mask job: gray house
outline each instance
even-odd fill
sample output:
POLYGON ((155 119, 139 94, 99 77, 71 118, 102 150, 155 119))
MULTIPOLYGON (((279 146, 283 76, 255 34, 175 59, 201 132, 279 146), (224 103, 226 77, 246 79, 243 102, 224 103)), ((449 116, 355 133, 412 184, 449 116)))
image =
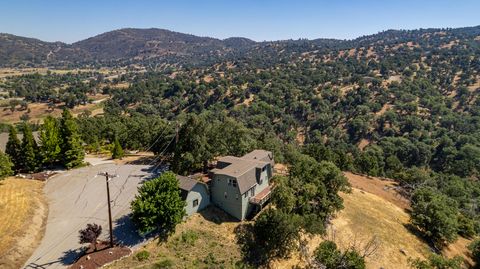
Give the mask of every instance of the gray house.
POLYGON ((271 191, 270 180, 273 174, 273 170, 274 162, 272 153, 264 150, 255 150, 241 157, 226 156, 218 159, 216 168, 211 171, 210 175, 211 179, 210 184, 212 202, 225 211, 239 220, 243 220, 252 214, 260 210, 270 197, 271 191))
POLYGON ((185 208, 187 216, 189 216, 196 212, 200 211, 206 207, 210 204, 210 196, 209 192, 208 187, 205 183, 195 180, 191 178, 177 175, 177 178, 179 182, 179 186, 181 191, 181 196, 186 202, 185 208))

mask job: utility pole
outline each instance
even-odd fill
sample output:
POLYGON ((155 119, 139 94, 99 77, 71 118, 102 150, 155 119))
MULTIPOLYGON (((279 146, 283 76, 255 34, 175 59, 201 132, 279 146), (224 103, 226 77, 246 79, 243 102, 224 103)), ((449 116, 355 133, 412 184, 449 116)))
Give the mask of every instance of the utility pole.
POLYGON ((113 231, 112 224, 111 205, 110 197, 109 184, 110 179, 119 176, 115 174, 113 175, 111 175, 107 172, 103 172, 105 173, 99 173, 99 175, 105 176, 107 192, 108 213, 109 217, 109 224, 110 242, 110 247, 113 247, 113 231))

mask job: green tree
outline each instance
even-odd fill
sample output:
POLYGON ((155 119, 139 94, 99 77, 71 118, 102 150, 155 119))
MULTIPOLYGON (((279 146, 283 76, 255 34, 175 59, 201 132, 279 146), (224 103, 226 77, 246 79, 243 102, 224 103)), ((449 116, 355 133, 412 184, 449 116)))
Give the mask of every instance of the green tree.
POLYGON ((288 258, 294 251, 298 249, 300 241, 301 219, 297 216, 285 213, 280 210, 270 208, 259 215, 256 221, 252 224, 247 224, 237 230, 237 235, 238 241, 242 248, 242 252, 246 261, 251 264, 256 266, 265 265, 271 260, 277 258, 288 258))
POLYGON ((162 236, 167 236, 174 231, 176 225, 181 222, 185 212, 184 208, 185 202, 180 195, 179 184, 175 174, 171 172, 165 172, 157 178, 146 182, 139 188, 138 193, 131 205, 132 211, 132 219, 141 233, 146 233, 157 230, 162 236))
POLYGON ((60 157, 61 149, 60 145, 61 141, 60 132, 60 127, 58 121, 54 118, 50 116, 47 116, 44 121, 41 127, 40 132, 40 149, 43 163, 49 166, 51 166, 58 163, 60 157))
POLYGON ((473 241, 468 245, 468 249, 470 250, 471 254, 472 257, 475 262, 475 268, 478 268, 480 265, 480 239, 477 238, 477 239, 473 241))
POLYGON ((116 137, 114 141, 114 144, 112 152, 112 158, 115 159, 122 159, 124 156, 124 152, 117 137, 116 137))
POLYGON ((277 187, 273 194, 273 203, 279 208, 290 214, 297 214, 303 218, 303 227, 308 231, 314 233, 324 233, 323 224, 332 213, 343 208, 343 201, 337 192, 349 190, 349 185, 347 180, 339 169, 333 163, 324 161, 318 162, 313 158, 307 155, 300 154, 295 157, 290 169, 288 178, 277 177, 277 187))
POLYGON ((354 249, 349 249, 342 253, 337 247, 335 243, 327 240, 322 242, 317 248, 314 253, 314 260, 315 264, 319 265, 319 268, 334 269, 362 269, 366 268, 365 262, 363 257, 354 249))
POLYGON ((13 174, 13 169, 12 171, 13 164, 10 160, 8 156, 1 151, 0 152, 0 180, 4 178, 13 174))
POLYGON ((18 171, 22 170, 23 167, 22 162, 22 148, 20 140, 18 138, 16 129, 14 126, 10 126, 9 129, 9 134, 8 141, 6 145, 6 149, 5 153, 10 157, 14 165, 13 167, 14 171, 18 172, 18 171))
POLYGON ((458 223, 457 219, 458 213, 457 202, 436 190, 429 187, 423 187, 418 189, 413 193, 411 201, 412 205, 411 223, 420 229, 432 242, 437 248, 441 248, 457 239, 458 223))
POLYGON ((27 172, 34 172, 38 170, 40 166, 39 159, 39 151, 38 146, 35 140, 30 126, 28 123, 24 123, 22 130, 23 135, 22 142, 22 165, 23 169, 27 172))
POLYGON ((416 269, 462 269, 463 260, 460 256, 456 256, 450 259, 438 254, 431 254, 427 260, 422 260, 418 258, 416 259, 410 259, 409 261, 410 267, 416 269))
POLYGON ((68 109, 64 109, 62 113, 62 117, 60 123, 60 131, 62 144, 61 145, 61 153, 63 164, 68 169, 79 166, 83 163, 84 154, 85 154, 82 146, 82 142, 78 133, 77 125, 68 109))

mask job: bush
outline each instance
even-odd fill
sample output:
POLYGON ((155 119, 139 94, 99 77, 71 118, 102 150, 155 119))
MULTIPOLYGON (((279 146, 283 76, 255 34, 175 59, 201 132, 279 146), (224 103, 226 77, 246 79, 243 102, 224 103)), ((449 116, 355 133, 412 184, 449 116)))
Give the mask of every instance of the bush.
POLYGON ((181 237, 182 242, 186 244, 191 245, 193 246, 198 238, 198 236, 197 232, 188 230, 190 231, 186 231, 182 232, 181 237))
POLYGON ((462 267, 463 260, 460 256, 456 256, 450 259, 446 258, 441 255, 435 254, 431 254, 427 260, 420 260, 419 258, 415 259, 409 259, 409 263, 411 267, 411 268, 418 269, 461 269, 462 267))
POLYGON ((317 248, 314 253, 314 259, 316 264, 321 265, 320 268, 333 269, 341 268, 360 269, 365 269, 366 267, 364 259, 355 249, 350 249, 343 253, 339 250, 334 242, 330 241, 323 241, 317 248))
POLYGON ((147 250, 143 250, 139 252, 135 255, 135 258, 139 261, 144 261, 148 259, 149 259, 150 255, 150 254, 147 250))

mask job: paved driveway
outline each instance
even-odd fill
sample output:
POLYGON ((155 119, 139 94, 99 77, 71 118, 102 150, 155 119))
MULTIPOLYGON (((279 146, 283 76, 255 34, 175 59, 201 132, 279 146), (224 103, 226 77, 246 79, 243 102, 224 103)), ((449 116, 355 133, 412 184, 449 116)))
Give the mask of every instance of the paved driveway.
POLYGON ((149 167, 144 165, 127 165, 103 164, 68 171, 49 180, 45 186, 45 193, 49 203, 49 213, 44 237, 39 246, 27 262, 24 268, 65 268, 78 257, 78 251, 81 246, 78 242, 78 230, 84 228, 87 223, 97 223, 103 227, 102 236, 106 239, 108 235, 108 215, 105 178, 96 174, 106 171, 111 174, 116 173, 119 177, 112 179, 110 185, 112 205, 112 214, 114 221, 114 235, 118 241, 126 245, 132 246, 139 243, 143 240, 137 235, 127 216, 130 211, 130 203, 136 194, 139 183, 152 177, 149 167))

